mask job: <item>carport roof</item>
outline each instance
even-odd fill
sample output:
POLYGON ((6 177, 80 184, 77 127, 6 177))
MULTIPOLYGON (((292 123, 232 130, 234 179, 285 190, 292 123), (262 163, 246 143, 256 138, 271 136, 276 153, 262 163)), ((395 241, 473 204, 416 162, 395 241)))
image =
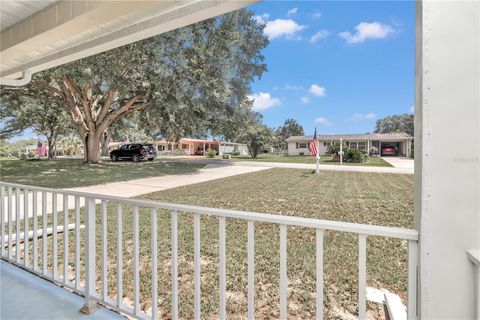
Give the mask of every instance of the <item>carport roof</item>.
MULTIPOLYGON (((322 135, 317 135, 318 139, 323 141, 326 140, 341 140, 339 139, 348 140, 368 140, 391 141, 397 140, 399 141, 410 140, 413 138, 404 132, 393 132, 391 133, 378 133, 356 134, 344 134, 322 135)), ((312 136, 292 136, 286 139, 287 142, 293 142, 310 141, 312 138, 312 136)))

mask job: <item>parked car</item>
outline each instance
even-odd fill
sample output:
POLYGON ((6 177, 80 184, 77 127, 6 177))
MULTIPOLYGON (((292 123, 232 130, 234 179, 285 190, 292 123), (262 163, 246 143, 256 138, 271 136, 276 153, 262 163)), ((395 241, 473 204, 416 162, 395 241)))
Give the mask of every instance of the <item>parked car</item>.
POLYGON ((146 144, 134 143, 132 144, 127 144, 123 145, 118 149, 114 150, 110 152, 110 159, 113 161, 124 159, 130 159, 135 162, 137 162, 146 159, 150 161, 153 161, 157 155, 156 151, 152 144, 146 144))
POLYGON ((386 148, 382 148, 382 155, 396 155, 396 151, 395 148, 389 147, 384 147, 386 148))

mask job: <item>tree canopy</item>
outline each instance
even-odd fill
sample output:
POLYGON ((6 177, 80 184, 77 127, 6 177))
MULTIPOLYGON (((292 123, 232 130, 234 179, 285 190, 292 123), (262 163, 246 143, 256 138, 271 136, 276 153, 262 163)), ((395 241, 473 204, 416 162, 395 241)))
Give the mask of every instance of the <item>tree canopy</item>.
POLYGON ((95 163, 100 162, 100 144, 108 128, 120 119, 133 112, 142 111, 138 118, 143 129, 152 136, 163 136, 176 141, 182 136, 205 135, 223 135, 229 139, 238 134, 237 129, 244 119, 250 118, 251 104, 247 97, 252 79, 259 78, 266 69, 261 51, 268 43, 268 39, 263 33, 264 26, 255 22, 252 11, 240 10, 115 49, 36 74, 29 85, 15 91, 34 100, 33 91, 43 100, 54 101, 66 109, 83 142, 86 162, 95 163))
POLYGON ((377 133, 403 132, 405 132, 413 137, 414 135, 414 114, 402 114, 400 115, 396 115, 388 116, 382 119, 377 119, 376 126, 374 132, 377 133))

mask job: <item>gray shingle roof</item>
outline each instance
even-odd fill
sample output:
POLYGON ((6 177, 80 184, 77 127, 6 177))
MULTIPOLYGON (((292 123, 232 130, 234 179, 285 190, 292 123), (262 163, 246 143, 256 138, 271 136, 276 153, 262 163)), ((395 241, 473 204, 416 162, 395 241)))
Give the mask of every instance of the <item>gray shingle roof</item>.
MULTIPOLYGON (((380 133, 358 134, 344 134, 322 135, 318 135, 318 139, 322 141, 329 140, 337 140, 341 139, 346 140, 378 140, 382 141, 391 140, 409 140, 413 138, 404 132, 393 132, 391 133, 380 133)), ((286 139, 287 142, 295 142, 310 141, 312 138, 312 136, 292 136, 286 139)))

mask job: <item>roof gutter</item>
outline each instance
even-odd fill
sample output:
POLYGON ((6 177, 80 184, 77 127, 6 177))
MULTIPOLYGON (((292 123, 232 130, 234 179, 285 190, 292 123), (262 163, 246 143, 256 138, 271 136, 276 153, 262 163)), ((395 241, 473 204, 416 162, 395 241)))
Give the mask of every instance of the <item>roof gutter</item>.
POLYGON ((32 76, 32 74, 31 72, 27 70, 22 72, 22 78, 18 79, 16 79, 0 78, 0 85, 5 86, 17 86, 15 87, 27 85, 31 80, 32 76))

